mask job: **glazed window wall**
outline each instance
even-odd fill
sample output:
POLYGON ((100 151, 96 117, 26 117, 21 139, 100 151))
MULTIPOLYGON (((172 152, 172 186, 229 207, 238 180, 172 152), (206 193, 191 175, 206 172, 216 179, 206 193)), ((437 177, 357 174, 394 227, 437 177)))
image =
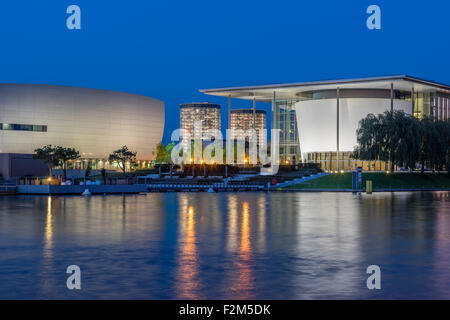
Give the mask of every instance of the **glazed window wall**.
POLYGON ((433 94, 428 92, 415 92, 414 95, 414 117, 421 119, 425 116, 429 116, 433 113, 431 113, 432 106, 433 94))
MULTIPOLYGON (((390 99, 390 95, 391 93, 390 89, 340 89, 339 96, 344 99, 349 98, 386 99, 390 99)), ((322 90, 318 91, 302 92, 297 94, 299 101, 315 100, 326 99, 337 99, 337 89, 331 90, 322 90)), ((411 101, 412 92, 401 90, 394 90, 394 99, 411 101)))
MULTIPOLYGON (((244 109, 240 110, 233 110, 231 113, 231 117, 230 130, 242 130, 242 132, 239 131, 234 133, 234 140, 239 140, 249 142, 249 136, 245 134, 253 128, 253 109, 244 109)), ((267 119, 266 112, 262 112, 261 110, 256 110, 255 115, 255 128, 257 135, 257 144, 258 152, 261 145, 264 145, 267 141, 267 119)), ((245 157, 248 158, 249 156, 249 146, 246 142, 245 153, 245 157)))
POLYGON ((351 152, 339 152, 339 168, 337 164, 336 152, 314 152, 307 154, 307 163, 315 163, 319 164, 322 170, 327 171, 334 171, 338 170, 351 171, 357 170, 355 168, 362 167, 364 171, 387 171, 390 167, 388 162, 384 161, 363 161, 351 158, 351 152))
POLYGON ((439 92, 434 95, 434 96, 432 100, 432 109, 431 113, 433 118, 436 120, 448 120, 450 116, 450 94, 439 92))
POLYGON ((289 161, 290 162, 295 161, 296 162, 300 161, 300 150, 298 137, 297 124, 296 112, 294 107, 297 100, 293 100, 291 101, 277 101, 276 105, 274 118, 275 120, 275 129, 280 129, 280 136, 279 140, 280 144, 280 158, 281 162, 289 161))
MULTIPOLYGON (((187 130, 190 134, 192 140, 197 135, 202 137, 205 131, 209 129, 221 129, 221 124, 220 107, 208 107, 207 105, 203 106, 200 104, 196 104, 198 105, 181 107, 180 110, 180 128, 187 130), (201 121, 202 125, 202 132, 194 132, 194 125, 196 121, 201 121)), ((183 143, 188 143, 188 141, 182 137, 183 143)))
MULTIPOLYGON (((235 111, 231 113, 231 123, 230 128, 234 130, 243 130, 245 134, 245 132, 253 128, 253 112, 249 111, 241 112, 235 111)), ((255 112, 255 129, 257 132, 259 139, 265 140, 266 136, 265 128, 267 130, 267 124, 266 126, 267 121, 265 112, 255 112)))
MULTIPOLYGON (((442 104, 447 102, 442 102, 439 97, 443 97, 442 93, 438 95, 437 101, 435 97, 437 94, 430 92, 421 92, 416 91, 413 96, 412 91, 398 90, 394 90, 394 99, 399 100, 411 101, 414 96, 414 105, 413 112, 414 116, 420 119, 426 116, 432 116, 440 118, 444 117, 443 111, 445 111, 445 107, 441 108, 442 104)), ((340 89, 340 98, 369 98, 390 99, 390 90, 386 89, 340 89)), ((298 94, 300 101, 310 100, 331 99, 337 99, 337 90, 325 90, 321 91, 302 92, 298 94)))
POLYGON ((448 120, 450 112, 450 94, 442 92, 416 92, 414 95, 414 116, 421 119, 425 116, 431 117, 435 120, 448 120))
POLYGON ((213 129, 220 129, 220 109, 216 108, 198 107, 192 108, 181 108, 181 119, 180 124, 182 129, 187 129, 192 134, 194 129, 194 125, 195 121, 202 121, 202 130, 213 129))

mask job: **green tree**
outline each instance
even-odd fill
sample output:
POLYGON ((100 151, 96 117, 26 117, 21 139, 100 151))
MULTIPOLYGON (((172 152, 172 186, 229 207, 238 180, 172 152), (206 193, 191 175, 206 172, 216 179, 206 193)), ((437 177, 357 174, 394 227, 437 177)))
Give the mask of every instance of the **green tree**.
POLYGON ((171 157, 171 155, 172 151, 175 146, 175 143, 173 142, 169 144, 165 147, 166 158, 165 156, 164 161, 166 163, 174 164, 173 163, 171 157))
POLYGON ((166 150, 164 144, 160 143, 158 143, 155 148, 156 149, 152 151, 152 153, 155 157, 155 162, 161 163, 165 157, 166 156, 165 154, 166 150))
POLYGON ((56 160, 62 164, 64 176, 64 180, 66 180, 67 176, 67 162, 71 160, 75 160, 80 158, 79 152, 75 149, 73 148, 69 148, 58 146, 57 146, 54 151, 56 160))
POLYGON ((434 153, 435 148, 436 150, 436 141, 438 138, 438 134, 435 128, 434 122, 432 118, 428 117, 424 117, 420 123, 421 127, 421 153, 420 157, 421 169, 421 173, 424 173, 425 169, 426 163, 433 163, 434 153))
POLYGON ((382 142, 383 132, 381 131, 382 127, 382 119, 379 115, 378 117, 370 113, 368 116, 360 120, 358 128, 356 132, 358 145, 355 149, 353 157, 362 160, 387 160, 387 154, 384 149, 382 142))
POLYGON ((376 115, 370 114, 361 120, 356 133, 358 144, 354 152, 354 157, 363 160, 376 161, 374 160, 389 161, 393 171, 394 165, 403 166, 413 169, 420 158, 421 148, 421 132, 419 120, 401 111, 396 111, 393 112, 387 111, 382 114, 376 115))
POLYGON ((33 159, 41 160, 45 162, 47 164, 49 171, 49 176, 52 177, 53 175, 52 171, 54 166, 58 165, 58 160, 55 155, 55 148, 51 145, 47 145, 43 147, 35 149, 34 152, 33 159))
POLYGON ((135 161, 137 153, 129 150, 127 146, 123 146, 123 147, 119 149, 114 151, 113 153, 109 155, 109 161, 112 162, 116 162, 123 172, 124 179, 126 176, 126 163, 129 162, 131 163, 135 161))
POLYGON ((391 130, 392 134, 391 139, 393 156, 392 157, 393 162, 397 165, 406 167, 412 169, 414 169, 420 158, 421 144, 421 138, 420 121, 416 118, 401 111, 394 111, 393 116, 393 126, 391 130))
POLYGON ((441 171, 444 165, 448 173, 450 173, 449 167, 450 165, 450 128, 450 120, 443 121, 445 120, 441 120, 436 122, 436 129, 440 138, 440 148, 437 154, 439 155, 439 159, 438 166, 441 171))
POLYGON ((173 149, 175 145, 174 141, 166 146, 164 144, 160 143, 157 144, 155 149, 152 153, 155 157, 155 161, 158 163, 172 164, 173 163, 171 157, 172 149, 173 149))

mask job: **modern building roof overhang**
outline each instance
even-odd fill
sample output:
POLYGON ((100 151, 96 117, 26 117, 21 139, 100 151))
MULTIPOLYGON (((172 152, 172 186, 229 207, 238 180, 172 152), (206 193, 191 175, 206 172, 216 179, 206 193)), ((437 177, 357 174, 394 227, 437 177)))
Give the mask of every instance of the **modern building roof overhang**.
POLYGON ((268 102, 272 101, 274 92, 277 100, 292 99, 297 99, 301 92, 343 89, 379 89, 383 90, 391 89, 392 84, 395 90, 410 91, 412 90, 424 92, 433 92, 438 91, 450 93, 450 86, 432 81, 422 79, 405 75, 394 76, 376 77, 352 79, 318 81, 297 83, 266 85, 238 87, 231 87, 211 89, 203 89, 199 91, 208 95, 230 97, 239 99, 263 101, 268 102))

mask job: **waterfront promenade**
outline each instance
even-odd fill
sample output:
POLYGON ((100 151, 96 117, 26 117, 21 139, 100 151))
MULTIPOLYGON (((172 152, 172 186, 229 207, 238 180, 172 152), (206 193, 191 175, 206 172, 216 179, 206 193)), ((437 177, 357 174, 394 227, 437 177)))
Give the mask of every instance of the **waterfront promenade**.
POLYGON ((152 192, 237 192, 260 191, 291 192, 366 192, 365 186, 367 181, 373 181, 373 192, 433 191, 450 191, 450 176, 443 173, 427 173, 423 175, 416 173, 397 173, 393 174, 377 173, 363 173, 362 182, 360 189, 352 189, 349 173, 332 174, 320 172, 315 174, 305 175, 301 177, 284 177, 279 183, 275 177, 261 179, 256 176, 249 178, 238 177, 234 179, 201 178, 145 179, 140 179, 132 184, 99 184, 77 185, 34 185, 0 186, 0 195, 28 194, 41 195, 79 195, 88 190, 87 194, 134 194, 152 192))

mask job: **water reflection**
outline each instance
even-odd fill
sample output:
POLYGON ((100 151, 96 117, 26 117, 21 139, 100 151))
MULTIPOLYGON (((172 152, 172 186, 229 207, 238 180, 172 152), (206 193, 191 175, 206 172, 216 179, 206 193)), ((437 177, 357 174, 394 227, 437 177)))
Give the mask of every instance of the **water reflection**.
POLYGON ((434 252, 433 265, 434 265, 433 272, 434 276, 432 280, 433 286, 433 290, 440 296, 444 297, 448 291, 448 287, 450 283, 450 274, 448 271, 450 267, 450 249, 448 244, 450 243, 450 217, 449 213, 450 193, 446 192, 436 192, 434 195, 434 199, 433 203, 436 203, 436 216, 437 214, 436 228, 434 252))
POLYGON ((201 299, 200 288, 201 290, 199 275, 199 258, 197 252, 196 237, 196 233, 195 229, 196 225, 195 216, 195 210, 193 206, 188 204, 188 200, 185 196, 180 198, 179 223, 179 230, 181 250, 179 254, 177 277, 176 281, 177 289, 177 297, 180 299, 201 299))
POLYGON ((55 272, 54 268, 53 245, 53 223, 52 202, 52 198, 50 195, 47 199, 47 206, 45 218, 45 229, 43 241, 43 253, 42 266, 41 277, 42 293, 45 295, 50 295, 54 285, 54 279, 51 275, 55 272))
POLYGON ((240 257, 248 258, 251 252, 250 241, 250 225, 249 210, 249 206, 248 202, 244 202, 242 208, 242 213, 241 234, 240 257))
POLYGON ((362 254, 361 243, 358 239, 360 235, 358 202, 358 198, 353 198, 357 201, 346 201, 353 195, 347 194, 343 199, 341 194, 314 193, 308 196, 308 201, 304 201, 304 194, 294 194, 295 201, 291 205, 296 219, 296 223, 285 222, 297 228, 292 231, 295 235, 295 249, 297 260, 292 266, 296 287, 301 289, 292 291, 293 298, 346 298, 354 294, 361 285, 358 275, 363 274, 361 267, 362 254))
POLYGON ((47 202, 46 222, 45 226, 44 247, 44 257, 47 261, 48 260, 52 258, 53 236, 53 232, 52 211, 52 200, 51 196, 49 196, 47 202))
POLYGON ((233 298, 238 299, 251 299, 253 294, 252 295, 254 277, 252 271, 252 255, 251 248, 250 225, 250 218, 249 203, 245 201, 242 205, 241 235, 240 248, 238 258, 236 261, 236 271, 238 276, 232 288, 233 294, 233 298))
POLYGON ((238 197, 233 194, 228 196, 228 219, 227 242, 227 248, 229 252, 236 252, 238 245, 238 197))
POLYGON ((267 202, 265 197, 261 197, 263 198, 258 199, 257 206, 258 221, 257 240, 257 248, 260 253, 262 253, 266 251, 266 235, 267 237, 266 228, 267 220, 266 222, 267 211, 266 213, 267 202))
POLYGON ((175 193, 128 196, 60 197, 0 197, 0 247, 1 251, 0 276, 0 298, 25 299, 29 298, 194 299, 281 299, 346 298, 350 299, 395 298, 450 299, 450 192, 428 193, 376 193, 372 195, 356 195, 345 193, 175 193), (82 266, 85 288, 77 294, 65 288, 65 269, 70 263, 82 266), (382 269, 382 291, 368 291, 365 285, 367 265, 378 264, 382 269))

